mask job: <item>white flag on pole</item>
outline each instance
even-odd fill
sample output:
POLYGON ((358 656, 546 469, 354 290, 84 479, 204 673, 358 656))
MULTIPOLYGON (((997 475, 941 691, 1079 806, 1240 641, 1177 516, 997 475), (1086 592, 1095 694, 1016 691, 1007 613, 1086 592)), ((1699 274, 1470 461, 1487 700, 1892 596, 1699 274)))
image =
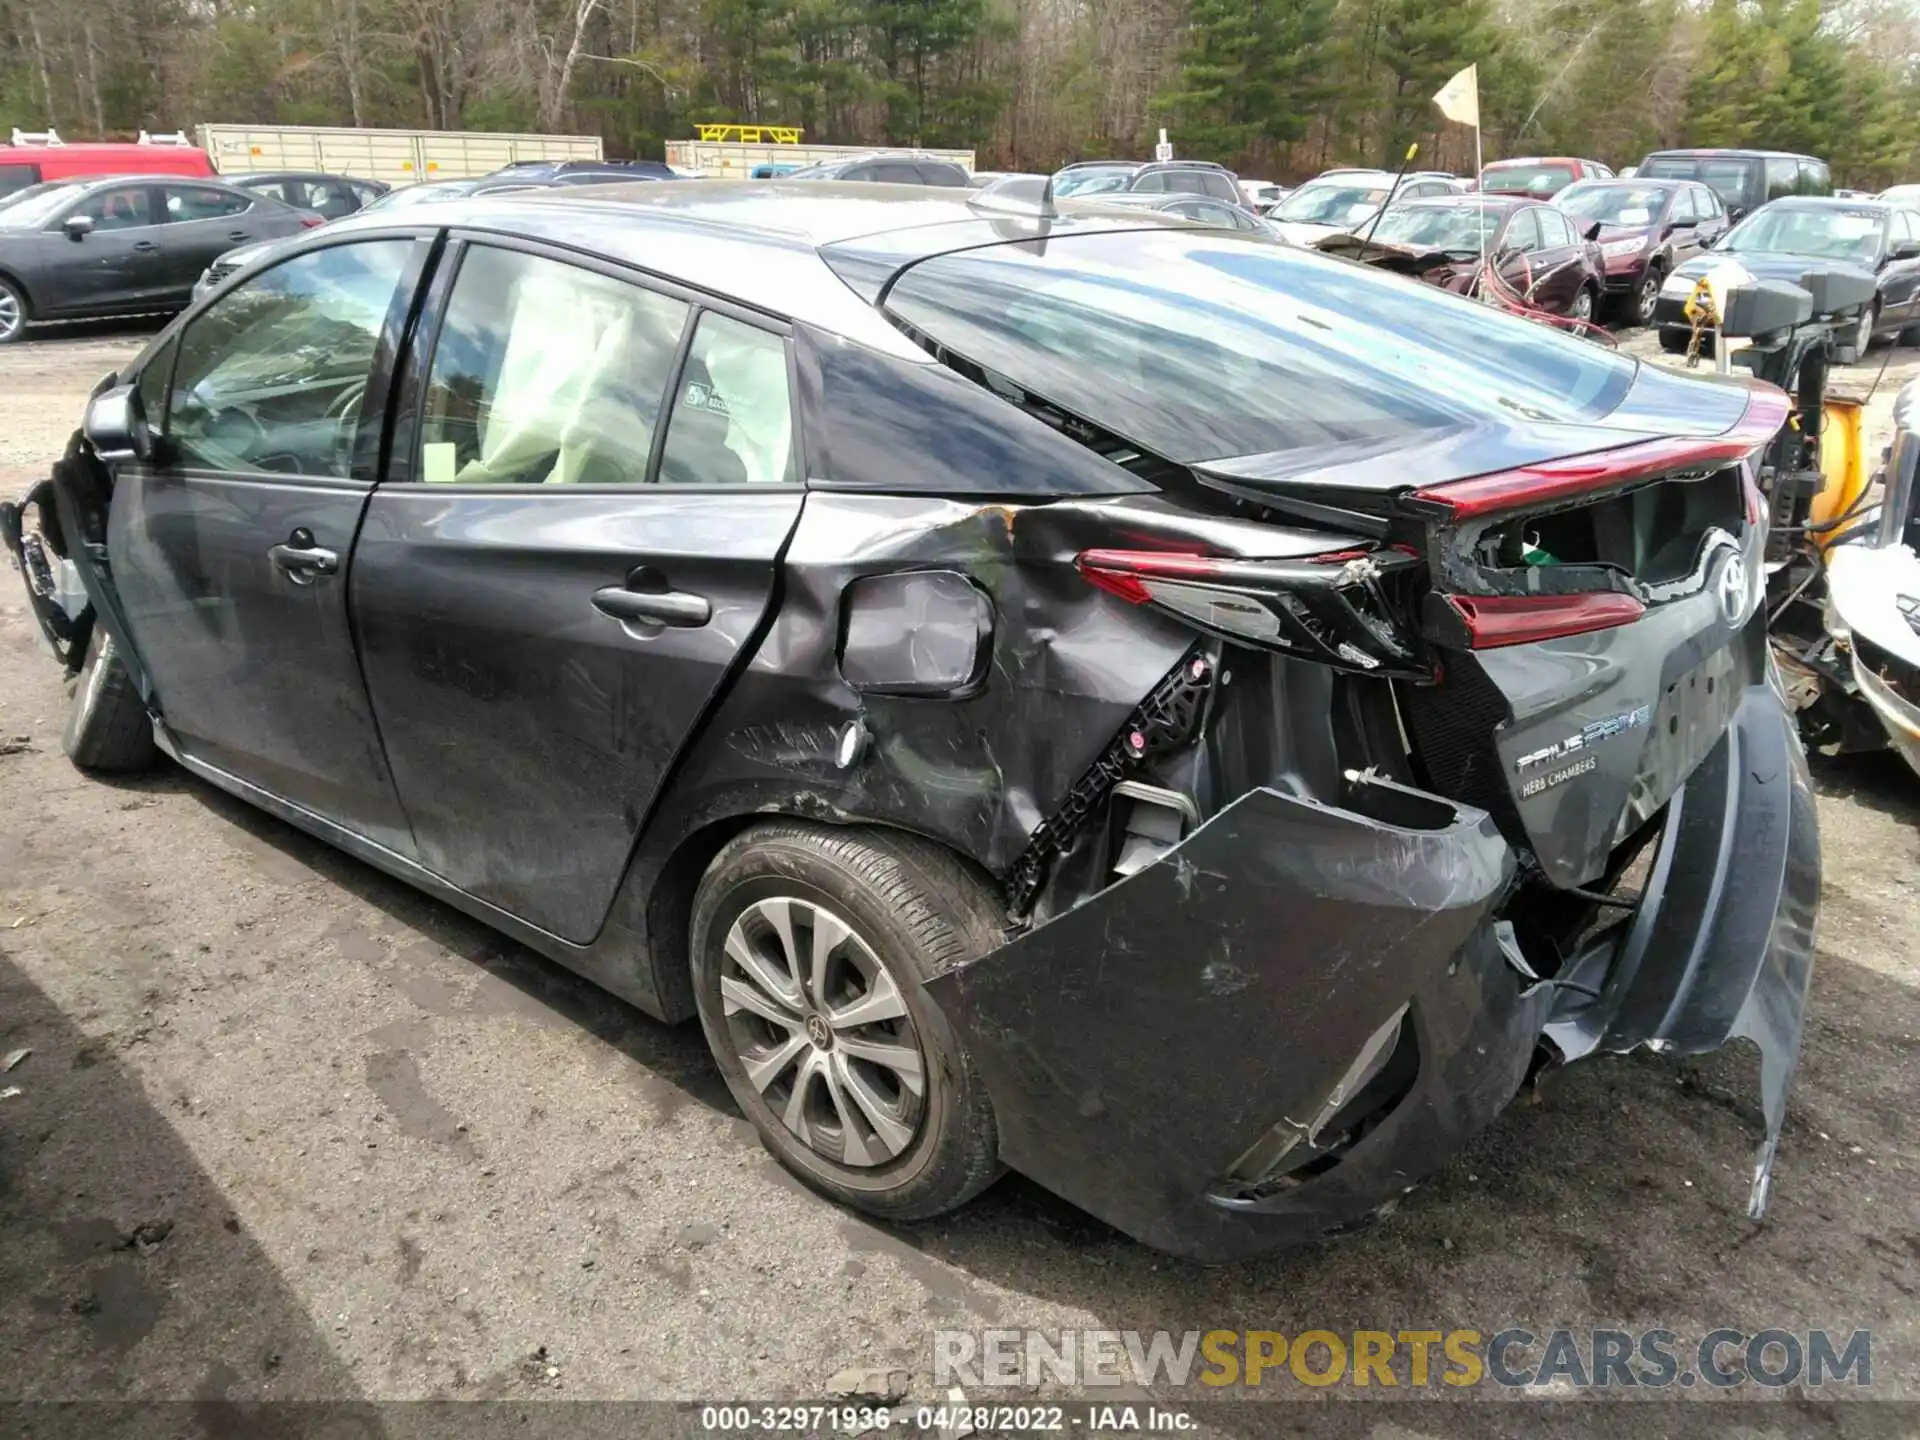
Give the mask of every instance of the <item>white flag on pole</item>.
POLYGON ((1450 120, 1478 128, 1480 123, 1477 84, 1477 65, 1469 65, 1453 76, 1434 97, 1434 102, 1445 116, 1450 120))

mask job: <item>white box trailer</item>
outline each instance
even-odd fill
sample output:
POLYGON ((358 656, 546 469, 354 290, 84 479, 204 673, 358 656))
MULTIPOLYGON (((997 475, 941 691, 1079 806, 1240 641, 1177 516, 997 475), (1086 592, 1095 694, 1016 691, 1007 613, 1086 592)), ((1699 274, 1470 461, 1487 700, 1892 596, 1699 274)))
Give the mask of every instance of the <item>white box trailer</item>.
MULTIPOLYGON (((800 143, 671 140, 666 143, 666 161, 676 169, 712 178, 750 179, 755 168, 766 163, 798 167, 894 147, 820 145, 800 143)), ((958 150, 918 148, 916 153, 954 160, 970 172, 975 168, 975 153, 972 149, 958 150)))
POLYGON ((283 171, 311 171, 379 180, 395 185, 488 174, 511 162, 530 160, 602 160, 603 148, 600 137, 482 132, 448 132, 334 127, 213 125, 197 126, 197 140, 223 175, 283 171))

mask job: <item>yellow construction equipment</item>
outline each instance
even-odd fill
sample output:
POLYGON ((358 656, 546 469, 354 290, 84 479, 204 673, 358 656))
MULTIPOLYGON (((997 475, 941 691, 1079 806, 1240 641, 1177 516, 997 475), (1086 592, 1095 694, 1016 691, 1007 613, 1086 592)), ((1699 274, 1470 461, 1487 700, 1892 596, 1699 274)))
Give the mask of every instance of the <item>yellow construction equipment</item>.
POLYGON ((699 140, 710 143, 733 143, 798 145, 804 133, 804 127, 735 123, 697 123, 696 128, 699 140))

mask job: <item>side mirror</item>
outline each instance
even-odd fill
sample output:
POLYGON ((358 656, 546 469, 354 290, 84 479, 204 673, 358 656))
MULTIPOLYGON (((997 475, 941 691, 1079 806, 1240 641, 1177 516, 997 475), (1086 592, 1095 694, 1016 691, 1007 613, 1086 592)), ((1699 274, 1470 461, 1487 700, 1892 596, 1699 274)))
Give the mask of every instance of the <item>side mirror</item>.
POLYGON ((62 227, 69 238, 76 242, 83 240, 94 231, 95 225, 93 218, 83 214, 68 216, 62 227))
POLYGON ((101 392, 90 402, 83 427, 86 439, 103 462, 114 463, 133 460, 150 461, 155 453, 155 439, 144 412, 144 406, 136 386, 121 385, 101 392))
POLYGON ((1895 243, 1888 258, 1896 261, 1920 258, 1920 241, 1914 240, 1903 240, 1895 243))
POLYGON ((1598 241, 1603 229, 1602 223, 1597 220, 1587 226, 1583 233, 1584 239, 1590 242, 1598 241))

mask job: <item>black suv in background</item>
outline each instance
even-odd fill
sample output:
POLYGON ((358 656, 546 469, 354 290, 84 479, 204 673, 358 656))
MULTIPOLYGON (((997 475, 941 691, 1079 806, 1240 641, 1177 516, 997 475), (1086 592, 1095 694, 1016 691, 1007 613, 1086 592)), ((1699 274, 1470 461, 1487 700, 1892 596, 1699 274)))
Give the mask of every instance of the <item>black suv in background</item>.
POLYGON ((1122 193, 1163 193, 1204 195, 1244 210, 1252 209, 1239 187, 1235 173, 1211 162, 1181 160, 1164 162, 1087 161, 1070 164, 1055 174, 1055 194, 1059 197, 1077 195, 1083 198, 1122 193))
POLYGON ((1796 195, 1826 196, 1832 193, 1831 169, 1824 160, 1786 152, 1753 150, 1699 149, 1651 152, 1638 166, 1634 178, 1699 180, 1713 189, 1721 198, 1735 221, 1769 200, 1796 195))
POLYGON ((957 187, 964 188, 970 185, 969 172, 956 161, 919 152, 876 152, 816 164, 791 172, 785 179, 852 181, 957 187))

